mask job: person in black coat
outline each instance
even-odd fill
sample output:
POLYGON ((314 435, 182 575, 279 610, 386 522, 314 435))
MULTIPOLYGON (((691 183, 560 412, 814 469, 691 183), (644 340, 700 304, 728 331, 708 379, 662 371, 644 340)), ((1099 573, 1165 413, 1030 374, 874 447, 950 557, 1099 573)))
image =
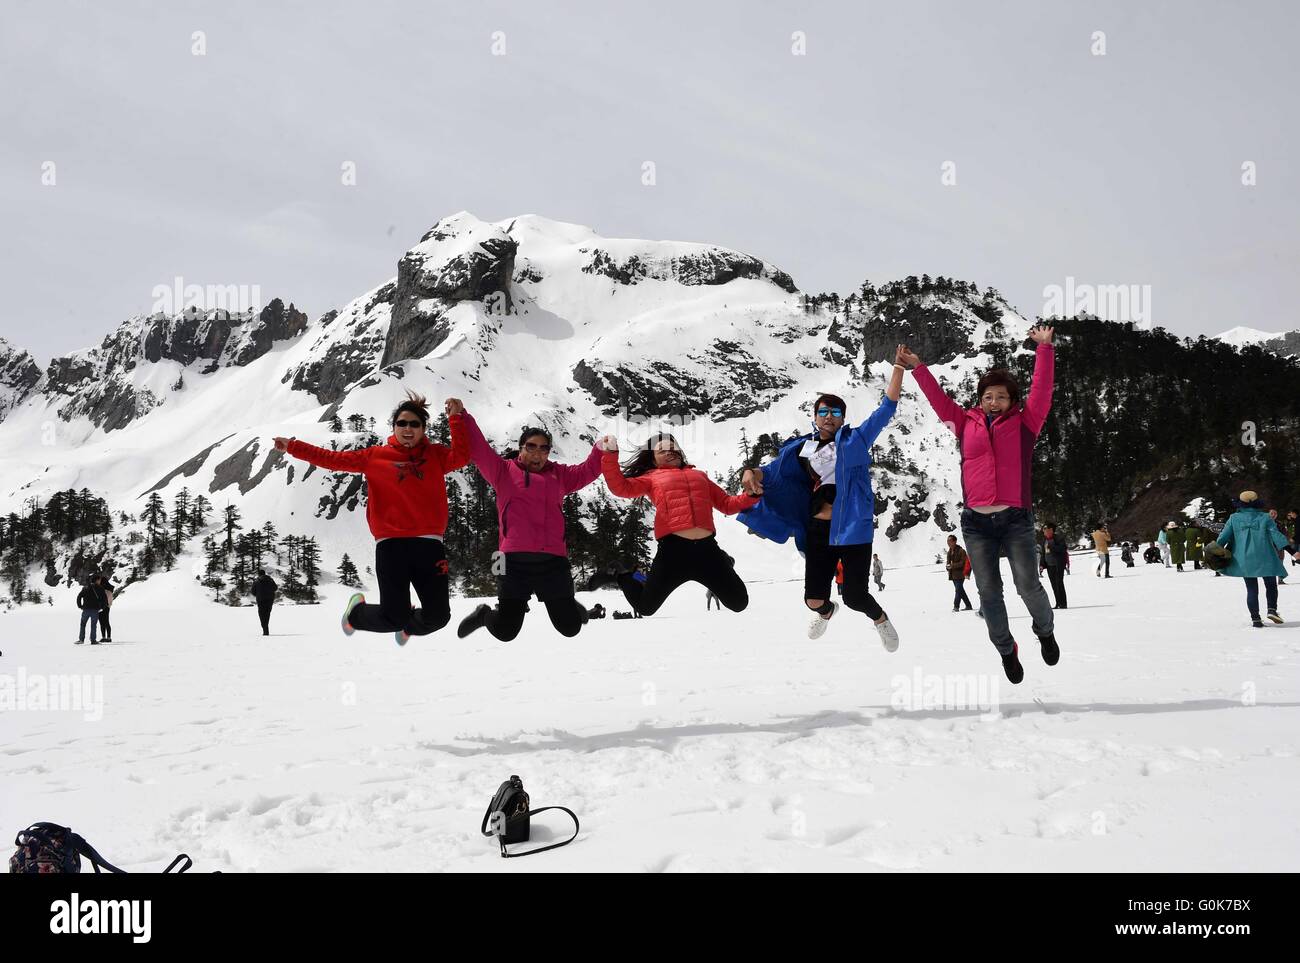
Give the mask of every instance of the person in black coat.
POLYGON ((96 577, 96 582, 104 596, 104 606, 99 613, 99 626, 104 642, 111 642, 110 608, 114 600, 114 594, 118 589, 107 576, 100 575, 96 577))
POLYGON ((76 603, 81 612, 79 638, 75 644, 84 644, 86 627, 90 624, 90 639, 92 645, 99 645, 97 637, 100 611, 107 607, 107 601, 102 589, 97 583, 97 576, 91 576, 79 592, 76 603))
POLYGON ((258 612, 264 636, 269 635, 269 621, 271 610, 277 591, 277 585, 266 573, 264 569, 259 569, 259 576, 252 582, 251 591, 257 603, 258 612))
POLYGON ((1043 541, 1040 546, 1040 574, 1046 570, 1054 595, 1056 609, 1064 609, 1068 608, 1063 576, 1069 571, 1069 561, 1068 550, 1064 539, 1057 535, 1054 523, 1048 522, 1043 529, 1043 541))

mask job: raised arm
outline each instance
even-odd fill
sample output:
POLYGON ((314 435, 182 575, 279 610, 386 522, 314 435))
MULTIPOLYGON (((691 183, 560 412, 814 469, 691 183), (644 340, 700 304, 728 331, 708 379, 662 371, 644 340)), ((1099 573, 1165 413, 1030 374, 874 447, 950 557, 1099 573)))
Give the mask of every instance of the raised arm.
POLYGON ((463 405, 459 399, 447 399, 446 406, 450 431, 450 448, 443 449, 443 474, 461 469, 470 463, 469 442, 464 422, 465 417, 463 405))
POLYGON ((294 457, 330 471, 357 473, 363 473, 374 448, 355 450, 334 451, 316 447, 296 439, 286 439, 276 438, 276 448, 294 457))
POLYGON ((1022 419, 1024 423, 1035 436, 1040 433, 1050 410, 1051 406, 1054 381, 1054 364, 1055 356, 1053 340, 1053 328, 1049 326, 1037 326, 1031 330, 1030 335, 1037 343, 1035 365, 1029 394, 1025 404, 1022 419))
POLYGON ((474 418, 469 412, 462 410, 460 417, 467 444, 469 458, 492 488, 496 488, 507 478, 508 468, 507 461, 494 451, 485 439, 474 418))
POLYGON ((644 477, 627 478, 622 473, 619 463, 617 450, 602 450, 601 465, 601 472, 610 490, 614 495, 626 498, 633 498, 643 496, 652 496, 653 487, 649 480, 644 477))
POLYGON ((930 371, 921 361, 919 357, 904 346, 901 346, 898 353, 900 362, 912 371, 915 380, 941 421, 956 434, 960 434, 964 411, 958 404, 945 393, 930 371))
POLYGON ((743 491, 735 495, 728 495, 726 491, 709 479, 711 501, 716 510, 725 515, 734 515, 752 508, 759 500, 761 496, 743 491))
POLYGON ((575 492, 592 483, 602 472, 602 450, 594 444, 585 462, 573 465, 553 463, 559 475, 566 494, 575 492))

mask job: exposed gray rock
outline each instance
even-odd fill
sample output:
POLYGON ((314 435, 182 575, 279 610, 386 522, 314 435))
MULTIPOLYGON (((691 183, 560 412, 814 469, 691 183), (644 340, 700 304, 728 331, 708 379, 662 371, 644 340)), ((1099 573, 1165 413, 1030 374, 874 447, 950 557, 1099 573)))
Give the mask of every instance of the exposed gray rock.
POLYGON ((140 497, 164 488, 174 479, 179 476, 192 477, 202 466, 211 452, 234 435, 231 433, 206 448, 169 473, 154 485, 142 493, 140 497))

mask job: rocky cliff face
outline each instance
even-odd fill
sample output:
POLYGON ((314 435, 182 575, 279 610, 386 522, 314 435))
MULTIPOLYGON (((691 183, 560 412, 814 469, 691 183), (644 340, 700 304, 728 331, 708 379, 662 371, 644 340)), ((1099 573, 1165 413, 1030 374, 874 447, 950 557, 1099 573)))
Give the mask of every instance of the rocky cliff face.
POLYGON ((24 402, 39 382, 41 374, 40 369, 28 353, 11 345, 4 339, 0 337, 0 423, 4 420, 8 412, 24 402))

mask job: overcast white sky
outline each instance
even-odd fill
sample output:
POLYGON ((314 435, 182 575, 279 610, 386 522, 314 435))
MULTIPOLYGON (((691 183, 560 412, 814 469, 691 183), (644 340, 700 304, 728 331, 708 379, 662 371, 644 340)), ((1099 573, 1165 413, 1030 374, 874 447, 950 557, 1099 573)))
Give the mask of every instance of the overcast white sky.
POLYGON ((589 225, 608 236, 708 241, 755 254, 790 272, 802 290, 847 292, 862 282, 940 273, 1000 288, 1026 315, 1041 313, 1047 284, 1150 284, 1153 320, 1180 334, 1215 333, 1240 324, 1271 330, 1300 328, 1295 302, 1300 226, 1297 160, 1297 3, 814 2, 224 2, 4 2, 0 34, 0 333, 39 360, 95 343, 128 314, 149 310, 156 284, 245 284, 295 302, 314 317, 394 275, 398 256, 440 217, 464 208, 489 221, 529 212, 589 225), (341 184, 343 162, 357 163, 357 186, 341 184), (1241 185, 1244 161, 1257 164, 1257 185, 1241 185), (956 162, 956 186, 941 184, 943 162, 956 162), (642 162, 656 163, 657 184, 641 184, 642 162), (806 56, 791 54, 793 32, 806 33, 806 56), (205 31, 206 55, 192 55, 192 33, 205 31), (1105 31, 1106 55, 1093 55, 1093 31, 1105 31), (505 33, 506 55, 493 56, 493 31, 505 33), (45 162, 55 162, 55 185, 41 184, 45 162))

